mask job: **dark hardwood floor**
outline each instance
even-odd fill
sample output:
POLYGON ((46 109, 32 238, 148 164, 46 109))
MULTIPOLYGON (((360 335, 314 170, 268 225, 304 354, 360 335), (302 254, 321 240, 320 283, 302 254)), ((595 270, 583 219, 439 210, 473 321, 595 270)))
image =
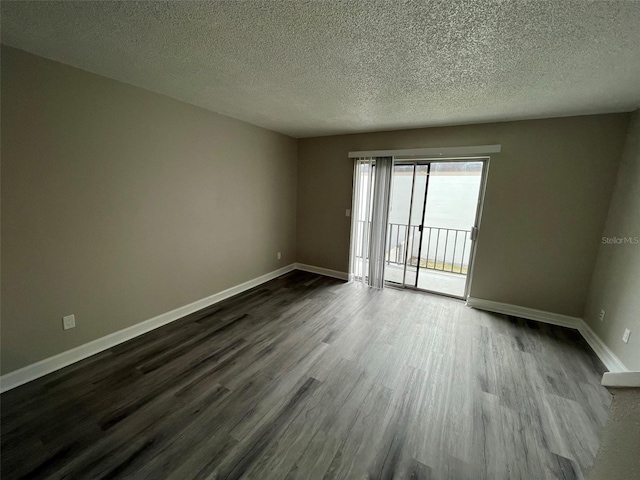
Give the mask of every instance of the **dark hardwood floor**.
POLYGON ((583 479, 599 445, 599 433, 608 415, 609 395, 599 382, 605 368, 576 331, 469 309, 461 301, 414 292, 389 289, 378 291, 303 272, 294 272, 2 395, 2 479, 18 478, 271 479, 395 478, 402 479, 583 479))

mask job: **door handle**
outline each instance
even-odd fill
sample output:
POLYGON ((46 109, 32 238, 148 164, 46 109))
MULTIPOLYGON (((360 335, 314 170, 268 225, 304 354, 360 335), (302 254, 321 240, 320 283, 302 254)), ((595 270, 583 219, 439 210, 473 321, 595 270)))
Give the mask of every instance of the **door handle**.
POLYGON ((473 226, 471 230, 471 239, 472 241, 476 241, 477 240, 478 232, 478 227, 473 226))

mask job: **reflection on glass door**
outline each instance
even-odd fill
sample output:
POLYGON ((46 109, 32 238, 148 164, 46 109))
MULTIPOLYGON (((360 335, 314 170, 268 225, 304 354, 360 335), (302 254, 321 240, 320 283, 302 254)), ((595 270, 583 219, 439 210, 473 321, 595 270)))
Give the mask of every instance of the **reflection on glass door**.
POLYGON ((394 167, 387 237, 387 248, 385 280, 390 283, 458 297, 465 297, 467 278, 470 268, 474 229, 476 225, 483 168, 483 161, 415 161, 406 163, 397 163, 394 167))

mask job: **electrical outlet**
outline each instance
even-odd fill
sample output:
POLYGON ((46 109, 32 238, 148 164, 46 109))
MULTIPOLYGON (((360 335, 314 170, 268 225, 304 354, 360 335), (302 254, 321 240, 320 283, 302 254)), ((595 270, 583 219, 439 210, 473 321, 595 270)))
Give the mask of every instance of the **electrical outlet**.
POLYGON ((346 217, 350 217, 351 215, 351 211, 350 209, 346 209, 345 211, 345 215, 346 217))
POLYGON ((281 252, 278 252, 277 255, 277 259, 280 260, 281 258, 281 252))
POLYGON ((599 316, 599 320, 602 321, 604 320, 605 316, 605 310, 603 309, 601 309, 599 316))
POLYGON ((63 319, 63 329, 66 330, 73 328, 75 328, 75 317, 72 313, 72 315, 64 316, 63 319))
POLYGON ((622 339, 624 343, 628 343, 630 335, 630 333, 631 333, 629 329, 625 329, 622 339))

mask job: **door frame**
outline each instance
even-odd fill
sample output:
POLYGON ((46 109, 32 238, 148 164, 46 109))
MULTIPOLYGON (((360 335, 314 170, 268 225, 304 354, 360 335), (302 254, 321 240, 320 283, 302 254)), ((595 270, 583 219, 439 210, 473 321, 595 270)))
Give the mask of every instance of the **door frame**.
MULTIPOLYGON (((475 220, 471 235, 472 239, 469 258, 468 271, 466 275, 465 286, 463 296, 458 296, 430 290, 419 288, 415 286, 406 285, 407 255, 406 250, 404 255, 405 261, 403 279, 403 284, 392 283, 385 280, 385 286, 407 289, 436 294, 459 299, 466 300, 469 296, 477 247, 477 242, 479 234, 484 204, 484 200, 490 160, 489 156, 451 157, 447 158, 422 156, 418 157, 404 156, 394 156, 393 161, 393 165, 414 165, 412 184, 411 201, 409 212, 409 222, 414 201, 413 196, 413 192, 415 181, 416 165, 421 164, 444 163, 463 162, 482 162, 482 170, 476 208, 475 220)), ((428 178, 425 190, 424 206, 422 222, 424 221, 424 216, 426 212, 426 201, 428 193, 428 178)), ((418 279, 419 267, 416 273, 416 286, 418 279)), ((420 234, 420 242, 422 242, 422 231, 420 234)), ((408 248, 408 243, 404 248, 408 248)))

